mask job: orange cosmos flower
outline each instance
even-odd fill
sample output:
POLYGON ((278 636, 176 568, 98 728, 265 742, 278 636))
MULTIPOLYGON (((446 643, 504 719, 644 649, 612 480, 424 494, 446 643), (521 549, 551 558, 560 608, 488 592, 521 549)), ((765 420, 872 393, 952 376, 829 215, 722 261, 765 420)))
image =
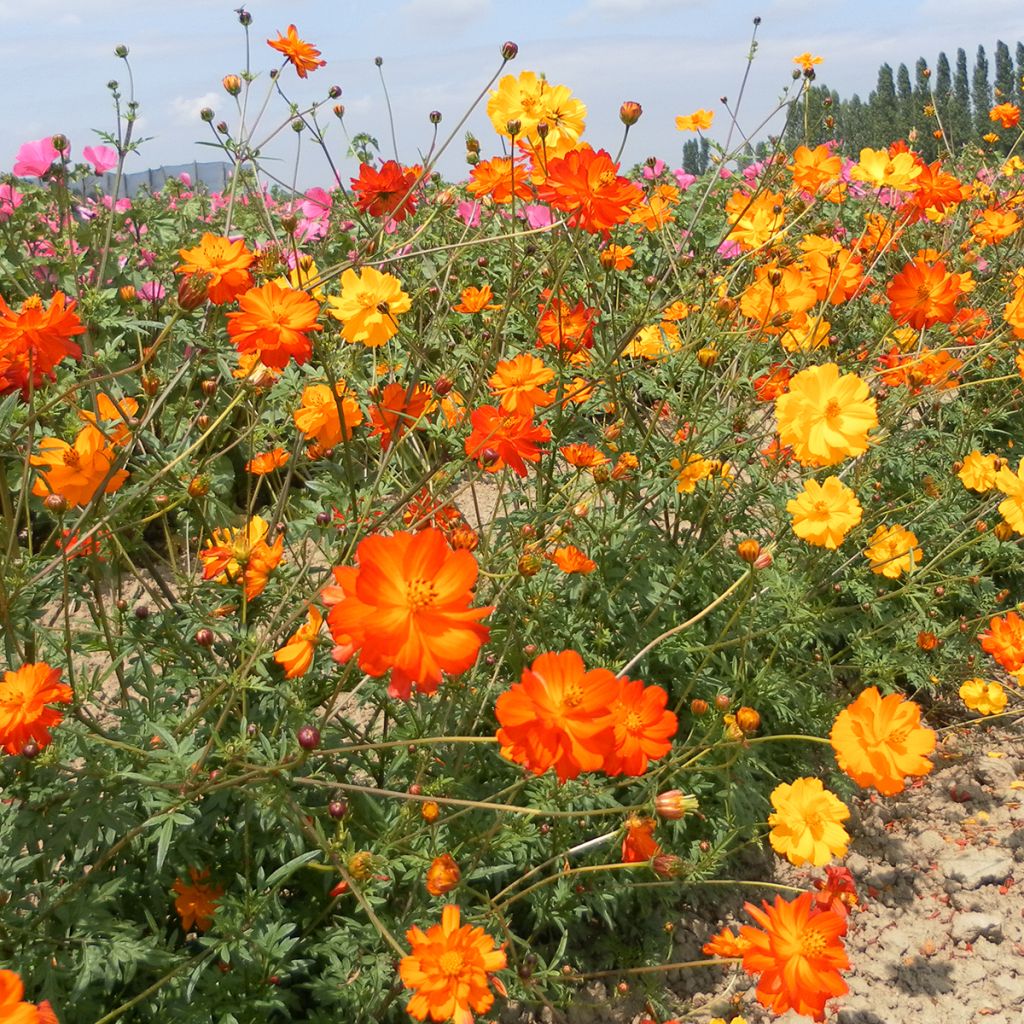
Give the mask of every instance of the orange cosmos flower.
POLYGON ((461 877, 461 872, 453 857, 446 853, 433 860, 427 871, 425 883, 428 892, 434 896, 441 896, 452 890, 459 884, 461 877))
POLYGON ((540 358, 527 353, 499 362, 494 373, 489 379, 492 394, 499 399, 500 408, 505 412, 520 416, 532 416, 536 407, 546 407, 554 403, 554 395, 540 389, 555 378, 554 370, 546 366, 540 358))
POLYGON ((793 151, 793 162, 788 168, 793 176, 794 185, 802 191, 816 195, 820 190, 829 189, 825 197, 828 201, 834 201, 839 190, 833 187, 840 181, 843 160, 824 145, 819 145, 812 150, 802 144, 793 151))
POLYGON ((784 365, 773 363, 768 372, 754 379, 752 383, 757 399, 762 402, 773 402, 788 390, 792 372, 784 365))
POLYGON ((275 469, 282 467, 288 462, 291 454, 280 447, 276 447, 270 451, 253 456, 245 465, 246 471, 255 475, 267 475, 275 469))
POLYGON ((594 446, 587 443, 579 442, 561 447, 559 451, 569 464, 577 468, 592 468, 599 465, 607 464, 611 459, 594 446))
POLYGON ((622 775, 637 776, 645 773, 650 761, 659 759, 669 752, 678 726, 676 715, 666 709, 668 695, 662 687, 655 685, 645 686, 642 680, 620 679, 619 693, 611 708, 613 718, 614 744, 603 766, 605 773, 612 776, 622 775))
POLYGON ((547 178, 537 189, 538 198, 555 209, 570 214, 567 223, 590 233, 601 233, 607 236, 611 228, 626 221, 643 194, 638 185, 617 174, 619 166, 605 150, 595 151, 588 146, 584 145, 567 153, 565 157, 550 159, 547 164, 547 178))
POLYGON ((176 895, 175 908, 180 917, 182 929, 187 932, 193 929, 205 931, 211 927, 218 904, 224 893, 224 887, 207 883, 209 872, 190 868, 189 873, 191 884, 177 878, 171 888, 176 895))
POLYGON ((816 778, 798 778, 792 784, 780 783, 771 794, 773 813, 769 815, 767 823, 770 827, 769 840, 774 851, 797 867, 807 863, 819 867, 826 865, 835 857, 845 857, 850 838, 842 823, 850 816, 849 809, 816 778))
POLYGON ((15 971, 5 969, 0 971, 0 1019, 6 1024, 47 1024, 52 1021, 56 1024, 56 1020, 49 1003, 44 1001, 39 1007, 31 1003, 23 1001, 24 989, 23 982, 15 971))
POLYGON ((743 954, 743 969, 749 973, 760 975, 756 992, 758 1001, 778 1016, 790 1009, 818 1020, 824 1020, 824 1004, 831 998, 845 994, 849 989, 838 972, 849 969, 850 964, 840 938, 846 929, 845 920, 833 911, 816 909, 812 893, 803 893, 790 903, 777 896, 773 907, 764 901, 763 911, 747 903, 744 908, 761 928, 742 926, 741 936, 749 945, 743 954))
POLYGON ((204 233, 198 246, 192 249, 182 249, 178 252, 184 262, 176 268, 175 273, 206 277, 206 289, 209 300, 215 304, 227 304, 252 287, 253 281, 249 268, 256 257, 246 247, 243 239, 232 240, 209 233, 204 233))
POLYGON ((899 191, 912 191, 916 186, 916 182, 922 172, 922 162, 912 154, 906 151, 892 153, 888 150, 864 148, 860 152, 860 161, 849 170, 851 179, 868 183, 876 189, 889 188, 899 191))
POLYGON ((656 820, 652 818, 641 818, 632 814, 626 821, 626 833, 623 839, 621 857, 622 863, 642 863, 650 860, 662 852, 660 845, 653 837, 653 832, 657 824, 656 820))
POLYGON ((537 326, 537 347, 551 346, 561 352, 575 354, 592 347, 594 325, 599 315, 599 309, 585 306, 581 300, 572 308, 558 296, 553 296, 550 290, 546 289, 541 293, 538 309, 540 315, 537 326))
POLYGON ((863 454, 871 444, 867 433, 878 426, 875 398, 870 396, 867 383, 855 374, 841 374, 837 363, 829 363, 806 369, 792 377, 788 391, 776 399, 776 413, 780 443, 792 446, 794 454, 801 465, 815 467, 832 466, 847 458, 863 454))
POLYGON ((453 311, 468 314, 478 313, 487 310, 501 310, 503 306, 492 302, 493 294, 490 285, 485 283, 482 287, 478 288, 470 286, 462 290, 460 304, 453 306, 453 311))
POLYGON ((955 305, 961 294, 961 284, 959 275, 948 273, 944 261, 929 262, 918 257, 893 278, 886 290, 890 303, 890 313, 898 323, 905 323, 918 330, 939 323, 949 323, 955 315, 955 305))
POLYGON ((411 389, 401 383, 391 383, 385 387, 382 396, 371 398, 370 416, 373 427, 370 436, 380 436, 382 449, 386 450, 392 442, 400 438, 407 430, 422 426, 425 415, 432 409, 432 391, 428 386, 418 384, 411 389))
POLYGON ((784 227, 785 215, 784 194, 766 191, 760 192, 751 197, 748 193, 737 191, 726 201, 725 210, 730 229, 727 239, 735 242, 743 249, 748 251, 765 245, 784 227))
POLYGON ((597 563, 591 559, 580 549, 572 544, 563 547, 559 547, 546 556, 566 574, 590 574, 596 569, 597 563))
POLYGON ((990 621, 989 628, 979 634, 979 640, 984 651, 992 655, 997 662, 1009 673, 1016 673, 1024 668, 1024 621, 1018 613, 1012 611, 1001 617, 993 617, 990 621))
POLYGON ((830 737, 839 767, 863 788, 873 787, 884 795, 893 795, 903 790, 905 776, 923 776, 932 770, 932 763, 927 757, 936 747, 936 733, 920 725, 920 707, 899 694, 892 694, 882 698, 877 687, 870 687, 837 716, 830 737))
POLYGON ((1003 103, 992 108, 989 112, 989 119, 993 122, 998 122, 1003 129, 1007 129, 1015 127, 1020 123, 1020 109, 1015 105, 1011 103, 1003 103))
POLYGON ((296 26, 292 24, 288 26, 286 34, 278 33, 277 39, 266 41, 270 47, 282 53, 295 69, 299 77, 305 79, 308 73, 326 65, 326 61, 317 59, 320 55, 320 51, 311 44, 302 40, 298 36, 296 26))
POLYGON ((532 194, 527 178, 527 170, 522 164, 507 157, 496 157, 476 164, 472 169, 467 190, 470 194, 479 199, 488 196, 496 203, 501 204, 511 202, 513 195, 526 201, 532 200, 532 194))
POLYGON ((814 67, 823 63, 823 58, 815 55, 811 55, 810 52, 805 52, 792 59, 794 64, 797 64, 803 72, 813 71, 814 67))
POLYGON ((311 341, 307 336, 308 332, 323 330, 317 322, 320 305, 305 292, 284 287, 272 281, 260 287, 251 289, 239 297, 240 310, 227 315, 229 336, 240 353, 256 352, 263 364, 274 369, 282 370, 293 356, 298 365, 305 363, 312 353, 311 341))
POLYGON ((831 252, 817 251, 807 252, 801 263, 809 283, 816 291, 818 301, 826 301, 833 305, 843 304, 857 295, 863 284, 863 267, 859 255, 855 255, 849 250, 840 247, 831 252))
POLYGON ((333 448, 341 441, 351 438, 353 429, 363 421, 364 415, 357 402, 350 394, 346 385, 342 380, 336 384, 334 395, 326 384, 309 385, 303 390, 300 408, 294 412, 293 417, 295 424, 308 440, 315 442, 325 449, 333 448))
POLYGON ((493 607, 470 608, 478 569, 473 555, 467 550, 452 551, 440 530, 432 528, 413 533, 399 532, 387 537, 375 535, 363 538, 356 551, 357 566, 335 568, 336 588, 330 599, 337 598, 328 615, 328 626, 336 643, 360 651, 359 664, 363 671, 378 678, 391 669, 390 695, 408 700, 414 683, 420 693, 436 692, 444 674, 457 675, 473 665, 481 645, 488 640, 489 630, 478 621, 493 612, 493 607))
POLYGON ((733 933, 731 929, 727 927, 713 935, 701 948, 706 955, 727 958, 735 958, 742 957, 749 947, 749 942, 741 937, 733 933))
POLYGON ((520 681, 498 697, 495 711, 500 727, 496 734, 504 757, 540 776, 553 766, 560 781, 576 777, 582 772, 600 769, 614 743, 613 720, 609 709, 620 693, 620 680, 607 669, 586 670, 582 658, 576 651, 548 652, 537 657, 529 668, 524 668, 520 681))
POLYGON ((310 605, 306 623, 302 624, 289 638, 285 645, 274 653, 274 660, 285 669, 285 678, 290 679, 304 675, 311 666, 320 628, 324 618, 317 608, 310 605))
POLYGON ((984 245, 994 245, 1004 240, 1017 231, 1023 223, 1013 210, 986 209, 981 212, 981 221, 972 226, 971 231, 975 238, 984 245))
POLYGON ((787 510, 792 518, 792 527, 796 535, 814 545, 834 550, 842 543, 847 533, 861 522, 863 510, 853 491, 836 476, 829 476, 821 483, 812 479, 805 482, 804 489, 797 497, 787 502, 787 510))
POLYGON ((0 687, 0 744, 10 754, 20 754, 27 743, 31 741, 41 750, 52 740, 49 730, 63 720, 63 713, 46 705, 55 703, 68 704, 74 699, 71 688, 60 681, 60 670, 44 662, 23 664, 18 670, 5 672, 0 687))
POLYGON ((1007 497, 998 505, 998 511, 1013 530, 1019 534, 1024 534, 1024 460, 1020 460, 1016 474, 1008 466, 1003 466, 997 471, 994 482, 996 488, 1007 497))
POLYGON ((696 131, 705 130, 711 127, 714 117, 714 112, 706 109, 700 109, 689 115, 675 117, 675 125, 678 131, 696 131))
POLYGON ((956 388, 959 384, 956 375, 963 365, 961 360, 957 359, 944 350, 934 351, 926 346, 915 353, 900 353, 896 348, 878 358, 883 382, 891 387, 907 386, 914 395, 920 393, 924 386, 932 386, 944 391, 956 388))
POLYGON ((129 424, 138 411, 138 402, 132 398, 121 398, 116 400, 101 392, 97 396, 97 411, 78 410, 78 419, 95 426, 103 432, 115 446, 122 447, 130 441, 132 436, 129 424))
POLYGON ((526 476, 527 471, 526 462, 539 462, 544 451, 539 447, 551 439, 551 431, 542 424, 534 424, 531 417, 505 413, 493 406, 481 406, 471 413, 472 432, 464 443, 467 456, 478 460, 478 464, 488 472, 498 472, 507 465, 519 476, 526 476))
POLYGON ((602 267, 619 271, 625 271, 634 265, 633 255, 635 251, 632 246, 622 246, 614 244, 610 244, 601 251, 599 258, 602 267))
POLYGON ((403 168, 396 160, 384 161, 379 170, 366 163, 361 163, 358 177, 349 180, 356 197, 355 204, 358 209, 375 217, 389 217, 398 223, 415 212, 417 200, 413 190, 418 180, 417 172, 403 168))
POLYGON ((869 546, 864 553, 872 564, 872 572, 883 575, 887 578, 896 579, 904 572, 911 572, 924 556, 914 533, 897 524, 891 527, 879 525, 869 539, 869 546))
POLYGON ((26 396, 30 387, 40 387, 45 377, 55 379, 54 368, 66 357, 81 359, 81 348, 70 338, 86 332, 75 311, 75 301, 67 303, 64 294, 58 290, 47 308, 37 294, 25 299, 16 313, 0 297, 0 394, 20 389, 26 396))
POLYGON ((426 932, 415 926, 405 933, 412 952, 400 961, 399 975, 406 988, 416 990, 406 1007, 410 1015, 418 1020, 450 1021, 454 1024, 473 1024, 473 1013, 486 1013, 494 1003, 489 984, 492 979, 498 991, 504 994, 504 986, 489 975, 506 967, 507 961, 503 949, 496 949, 493 938, 478 927, 460 926, 460 910, 456 905, 444 906, 440 925, 431 926, 426 932))
POLYGON ((238 528, 215 529, 205 548, 198 553, 203 566, 203 580, 213 580, 221 585, 242 583, 247 601, 255 599, 264 590, 270 574, 282 561, 284 538, 279 534, 271 546, 265 541, 270 525, 259 515, 252 517, 245 526, 238 528))
POLYGON ((770 264, 757 267, 755 271, 755 281, 744 290, 740 300, 740 310, 743 315, 755 321, 759 330, 769 334, 778 334, 797 326, 805 319, 804 315, 819 299, 813 283, 801 267, 793 265, 781 269, 774 261, 770 264))
POLYGON ((129 475, 125 469, 118 470, 108 477, 116 456, 103 434, 90 424, 81 429, 72 445, 56 437, 43 437, 40 442, 41 455, 30 455, 31 465, 49 467, 40 472, 31 493, 42 498, 54 493, 62 496, 70 505, 83 506, 89 504, 102 484, 106 480, 103 493, 112 493, 120 488, 129 475))

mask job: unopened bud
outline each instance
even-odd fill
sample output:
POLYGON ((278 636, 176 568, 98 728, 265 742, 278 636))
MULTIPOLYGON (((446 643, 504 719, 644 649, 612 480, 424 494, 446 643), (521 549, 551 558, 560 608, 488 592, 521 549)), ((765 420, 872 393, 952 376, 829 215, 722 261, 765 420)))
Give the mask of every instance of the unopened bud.
POLYGON ((341 97, 342 93, 342 88, 337 85, 332 85, 328 91, 328 97, 335 100, 341 97))
POLYGON ((136 288, 132 285, 123 285, 119 290, 119 297, 122 302, 127 303, 133 301, 136 297, 136 288))
POLYGON ((521 121, 518 119, 511 119, 506 124, 507 133, 511 136, 515 136, 519 134, 521 130, 521 121))
POLYGON ((502 44, 501 51, 501 55, 505 61, 510 61, 516 58, 518 54, 518 45, 514 42, 510 41, 506 41, 502 44))
POLYGON ((127 45, 123 44, 118 44, 115 48, 114 52, 116 57, 123 59, 127 57, 129 53, 129 49, 127 45))
POLYGON ((222 79, 222 86, 229 95, 234 96, 238 96, 241 90, 241 80, 237 75, 229 74, 222 79))
POLYGON ((629 126, 636 124, 642 115, 642 106, 638 102, 632 101, 627 101, 622 103, 619 113, 620 119, 624 125, 629 126))
POLYGON ((751 735, 759 729, 761 721, 760 715, 755 709, 745 706, 741 706, 737 711, 735 716, 737 725, 745 735, 751 735))
POLYGON ((59 133, 52 136, 52 144, 56 150, 61 153, 66 153, 70 146, 69 140, 66 135, 59 133))
POLYGON ((64 495, 57 493, 50 493, 44 498, 43 502, 44 506, 47 510, 56 514, 62 514, 67 511, 69 504, 64 495))
POLYGON ((208 287, 210 276, 205 274, 189 274, 182 277, 179 282, 177 292, 177 301, 180 308, 187 312, 193 311, 206 302, 208 297, 208 287))
POLYGON ((700 348, 696 355, 697 360, 700 366, 705 369, 709 369, 714 366, 718 359, 720 354, 718 349, 714 345, 700 348))
POLYGON ((332 109, 335 116, 340 119, 344 118, 345 110, 345 106, 342 104, 335 104, 332 109))
POLYGON ((699 805, 697 798, 691 795, 685 794, 677 789, 658 794, 655 800, 655 811, 660 817, 670 820, 680 820, 687 814, 697 810, 699 805))
POLYGON ((761 552, 761 546, 758 541, 751 539, 747 539, 738 543, 736 549, 737 553, 741 559, 749 564, 754 564, 761 552))
POLYGON ((208 107, 203 107, 200 112, 200 116, 201 120, 207 123, 212 123, 214 116, 214 111, 208 107))
POLYGON ((435 126, 441 123, 442 115, 440 111, 434 110, 429 113, 428 118, 430 123, 435 126))

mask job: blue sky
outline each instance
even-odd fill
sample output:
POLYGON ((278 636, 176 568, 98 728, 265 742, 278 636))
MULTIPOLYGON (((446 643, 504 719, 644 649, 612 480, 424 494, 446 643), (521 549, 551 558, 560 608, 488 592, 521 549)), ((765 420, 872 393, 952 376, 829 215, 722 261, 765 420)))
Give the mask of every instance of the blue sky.
MULTIPOLYGON (((738 122, 750 132, 770 111, 789 82, 793 55, 807 50, 825 57, 818 79, 846 95, 871 91, 879 63, 912 63, 964 45, 970 56, 981 42, 991 56, 996 40, 1024 40, 1024 6, 1015 0, 862 0, 856 3, 815 0, 401 0, 372 4, 350 0, 251 0, 253 68, 264 72, 258 96, 277 57, 264 42, 294 21, 302 37, 318 45, 329 64, 301 82, 289 67, 281 78, 289 97, 302 104, 324 97, 330 84, 342 86, 348 130, 376 135, 386 156, 392 155, 389 129, 374 57, 381 56, 395 114, 399 157, 410 164, 430 142, 429 110, 444 114, 443 130, 454 125, 499 65, 498 48, 504 39, 516 40, 521 50, 510 71, 533 69, 572 89, 589 107, 587 140, 615 152, 622 133, 616 112, 624 99, 640 101, 645 110, 623 157, 628 164, 656 154, 677 163, 683 139, 674 129, 673 116, 704 106, 718 111, 713 137, 724 138, 725 118, 717 99, 724 94, 734 101, 744 71, 753 15, 761 16, 758 50, 738 122)), ((129 163, 128 171, 218 156, 196 142, 211 138, 197 111, 207 105, 232 126, 238 120, 233 101, 220 88, 221 77, 244 66, 244 38, 234 11, 241 0, 174 0, 167 4, 125 5, 122 0, 0 0, 0 53, 6 72, 0 166, 8 169, 21 142, 61 131, 71 137, 74 155, 97 141, 92 129, 113 127, 107 80, 127 78, 112 49, 121 42, 129 46, 142 119, 139 134, 153 137, 129 163)), ((331 183, 325 159, 306 145, 299 156, 299 186, 331 183)), ((286 130, 268 152, 279 159, 267 166, 291 181, 296 159, 294 134, 286 130)), ((467 124, 480 137, 485 157, 499 150, 481 106, 467 124)), ((459 139, 439 168, 453 179, 466 173, 459 139)), ((353 172, 342 133, 333 124, 328 140, 345 173, 353 172)), ((275 100, 265 123, 271 130, 287 113, 275 100)))

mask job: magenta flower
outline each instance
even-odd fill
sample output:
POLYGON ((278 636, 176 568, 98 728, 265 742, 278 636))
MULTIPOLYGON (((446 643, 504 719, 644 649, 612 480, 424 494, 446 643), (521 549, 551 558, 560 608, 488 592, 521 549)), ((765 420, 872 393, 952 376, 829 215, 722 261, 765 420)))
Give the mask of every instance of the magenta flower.
POLYGON ((482 204, 476 201, 460 201, 456 207, 456 215, 469 227, 479 227, 482 204))
POLYGON ((138 297, 144 301, 156 303, 162 300, 165 296, 165 289, 162 284, 156 281, 148 281, 141 285, 137 291, 138 297))
POLYGON ((642 173, 645 179, 649 180, 653 180, 662 174, 666 164, 660 158, 655 160, 654 166, 645 165, 642 173))
POLYGON ((0 222, 6 221, 12 214, 15 208, 20 205, 23 200, 22 195, 14 189, 13 185, 7 184, 0 184, 0 222))
POLYGON ((672 173, 676 180, 678 186, 681 191, 685 191, 697 181, 697 177, 680 168, 672 171, 672 173))
POLYGON ((105 146, 94 147, 88 146, 83 149, 83 157, 85 161, 93 165, 96 174, 100 175, 116 166, 118 161, 118 154, 110 148, 105 146))
POLYGON ((52 143, 52 137, 49 136, 38 140, 24 143, 18 151, 13 169, 14 176, 22 176, 40 177, 47 172, 60 153, 52 143))

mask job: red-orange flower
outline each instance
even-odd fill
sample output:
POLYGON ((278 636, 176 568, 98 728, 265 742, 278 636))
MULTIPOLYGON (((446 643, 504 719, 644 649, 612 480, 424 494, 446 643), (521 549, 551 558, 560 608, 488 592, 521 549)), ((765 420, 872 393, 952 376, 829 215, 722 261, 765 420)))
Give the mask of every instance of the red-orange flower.
POLYGON ((541 389, 555 378, 555 372, 538 357, 529 353, 523 353, 510 360, 504 360, 498 363, 494 373, 489 379, 492 394, 499 399, 503 412, 530 417, 537 406, 546 407, 554 403, 554 395, 541 389))
POLYGON ((726 927, 713 935, 709 939, 702 947, 702 952, 707 955, 728 958, 742 957, 749 947, 749 942, 741 937, 733 933, 730 928, 726 927))
POLYGON ((41 750, 51 742, 50 729, 62 721, 63 713, 46 705, 55 703, 68 704, 74 699, 71 688, 60 681, 60 670, 44 662, 23 664, 18 670, 5 672, 0 685, 0 745, 11 754, 19 754, 30 740, 41 750))
POLYGON ((290 679, 304 675, 311 667, 323 616, 315 606, 309 606, 307 620, 289 638, 285 645, 275 652, 273 659, 285 669, 285 678, 290 679))
POLYGON ((510 157, 496 157, 489 160, 479 162, 472 169, 467 191, 478 199, 489 195, 496 204, 509 203, 514 195, 523 200, 528 201, 533 197, 528 183, 526 168, 518 161, 514 164, 510 157))
POLYGON ((846 931, 845 921, 837 913, 815 909, 812 893, 803 893, 790 903, 777 896, 773 907, 764 901, 762 911, 747 902, 745 909, 761 928, 742 926, 740 936, 750 944, 743 954, 743 967, 748 973, 760 974, 756 992, 758 1001, 778 1016, 791 1009, 818 1020, 824 1020, 824 1004, 831 998, 845 994, 849 989, 839 973, 850 967, 840 936, 846 931))
POLYGON ((211 927, 217 907, 224 892, 223 886, 207 883, 208 871, 198 871, 194 868, 189 868, 190 884, 176 878, 172 888, 176 895, 175 908, 181 920, 182 929, 187 932, 194 928, 204 932, 211 927))
POLYGON ((757 399, 763 402, 773 402, 788 391, 791 378, 791 372, 789 368, 780 364, 772 364, 768 373, 761 375, 752 381, 757 399))
POLYGON ((492 303, 493 293, 490 285, 486 283, 479 288, 470 286, 463 289, 460 298, 460 303, 453 306, 453 311, 468 314, 473 314, 488 310, 498 310, 503 308, 501 304, 492 303))
POLYGON ((274 369, 283 369, 293 357, 298 365, 305 363, 313 352, 308 332, 323 330, 317 322, 320 305, 305 292, 285 287, 271 281, 260 287, 251 289, 239 298, 239 311, 228 313, 227 330, 239 353, 257 352, 263 364, 274 369))
POLYGON ((48 1019, 55 1021, 48 1003, 44 1003, 38 1008, 33 1004, 22 1000, 24 993, 23 983, 16 972, 5 969, 0 971, 0 1020, 7 1024, 41 1024, 48 1019), (49 1011, 50 1018, 42 1016, 49 1011))
POLYGON ((247 601, 254 600, 264 590, 270 574, 282 560, 284 540, 280 533, 271 546, 266 540, 270 525, 261 517, 255 514, 242 528, 215 529, 205 548, 200 550, 199 557, 203 565, 203 580, 215 580, 220 585, 242 583, 247 601))
POLYGON ((267 452, 255 455, 244 464, 246 471, 255 475, 265 475, 270 473, 275 469, 283 467, 289 461, 290 455, 283 447, 277 447, 267 452))
POLYGON ((356 197, 355 204, 358 209, 375 217, 389 217, 398 223, 415 212, 417 201, 414 191, 418 178, 417 172, 405 169, 395 160, 384 161, 379 170, 366 163, 360 164, 358 177, 349 180, 356 197))
POLYGON ((594 326, 599 314, 598 309, 585 306, 581 299, 573 307, 546 289, 541 294, 538 309, 540 314, 537 326, 537 347, 550 346, 563 353, 575 354, 592 347, 594 326))
POLYGON ((86 506, 106 479, 104 493, 114 493, 128 477, 128 471, 121 469, 109 474, 117 455, 101 431, 91 425, 86 425, 79 432, 72 445, 56 437, 43 437, 40 441, 40 454, 30 456, 30 464, 47 469, 41 470, 31 492, 41 498, 54 493, 61 496, 71 505, 86 506))
POLYGON ((609 775, 639 776, 646 772, 649 762, 663 757, 671 748, 678 726, 676 714, 666 709, 668 694, 662 687, 655 685, 645 686, 642 680, 620 679, 619 695, 610 707, 613 719, 614 743, 602 769, 609 775))
POLYGON ((978 635, 983 650, 990 654, 1007 672, 1015 673, 1024 668, 1024 621, 1018 613, 1012 611, 1001 617, 993 617, 990 621, 989 628, 978 635))
POLYGON ((372 400, 370 416, 373 427, 369 436, 380 436, 382 448, 386 450, 392 442, 401 437, 407 430, 422 425, 424 419, 431 406, 432 394, 431 389, 424 385, 417 385, 411 389, 401 383, 391 383, 385 387, 382 395, 372 400))
POLYGON ((555 548, 547 557, 564 572, 568 574, 588 574, 594 571, 598 565, 579 548, 573 545, 568 545, 561 547, 555 548))
POLYGON ((577 468, 590 468, 606 464, 610 461, 609 457, 594 446, 585 442, 577 442, 560 447, 559 451, 569 464, 577 468))
POLYGON ((1007 102, 994 106, 989 112, 989 119, 993 122, 998 122, 1002 128, 1007 129, 1015 127, 1019 124, 1021 113, 1019 107, 1011 103, 1007 102))
POLYGON ((626 820, 626 833, 623 839, 621 857, 622 863, 640 863, 649 861, 661 852, 661 846, 652 836, 657 823, 653 818, 642 818, 632 815, 626 820))
POLYGON ((553 766, 561 782, 576 777, 583 771, 594 771, 601 767, 615 739, 609 709, 619 693, 619 679, 607 669, 586 670, 582 658, 576 651, 548 652, 537 657, 529 668, 524 668, 520 681, 498 697, 495 710, 500 727, 496 733, 503 756, 539 776, 553 766))
POLYGON ((81 358, 81 349, 71 338, 86 331, 74 310, 75 301, 65 304, 65 295, 58 290, 54 295, 47 309, 38 295, 27 297, 15 313, 0 296, 0 394, 19 389, 27 394, 30 386, 38 387, 46 377, 55 378, 54 368, 66 357, 81 358))
POLYGON ((276 40, 267 39, 268 45, 284 55, 288 61, 292 64, 300 78, 306 78, 309 71, 315 70, 326 65, 326 61, 317 59, 320 55, 320 51, 311 44, 299 38, 295 24, 290 24, 285 35, 279 32, 276 40))
POLYGON ((591 233, 601 232, 607 235, 611 228, 626 221, 642 195, 641 189, 627 178, 618 175, 619 166, 605 150, 596 151, 584 145, 569 152, 563 157, 548 159, 546 180, 538 186, 538 198, 555 209, 569 214, 568 224, 591 233))
POLYGON ((208 299, 215 304, 227 304, 252 287, 253 281, 249 269, 255 257, 246 247, 243 239, 232 240, 205 232, 198 245, 192 249, 182 249, 178 252, 184 262, 176 268, 175 273, 201 276, 205 279, 208 299))
POLYGON ((486 1013, 493 1004, 490 982, 504 995, 504 985, 489 975, 506 967, 507 961, 503 949, 496 949, 494 940, 479 927, 460 925, 460 909, 451 904, 443 909, 441 922, 424 932, 416 925, 405 933, 412 952, 399 963, 399 974, 405 987, 416 991, 406 1006, 410 1016, 422 1021, 428 1017, 437 1022, 450 1021, 454 1024, 473 1024, 473 1013, 486 1013))
POLYGON ((458 885, 461 878, 460 869, 451 854, 445 853, 435 858, 427 870, 425 884, 428 892, 434 896, 441 896, 452 890, 458 885))
POLYGON ((955 305, 961 293, 959 275, 948 273, 946 266, 941 260, 932 262, 918 257, 893 278, 888 287, 886 293, 890 301, 890 311, 897 323, 905 323, 917 329, 951 321, 955 314, 955 305))
POLYGON ((527 474, 526 462, 538 462, 543 454, 539 446, 550 440, 551 433, 547 426, 534 424, 531 417, 505 413, 492 405, 478 407, 471 414, 472 432, 465 442, 465 450, 468 456, 477 459, 487 472, 496 472, 508 465, 519 477, 527 474))
POLYGON ((376 535, 363 538, 356 551, 357 566, 336 568, 328 625, 336 644, 358 650, 361 670, 377 677, 391 670, 390 695, 408 700, 413 683, 421 693, 433 693, 441 683, 443 672, 453 675, 463 672, 475 662, 480 646, 488 639, 489 630, 478 621, 493 612, 493 607, 470 608, 478 570, 474 556, 467 550, 451 551, 441 531, 431 528, 412 533, 399 532, 387 537, 376 535))

